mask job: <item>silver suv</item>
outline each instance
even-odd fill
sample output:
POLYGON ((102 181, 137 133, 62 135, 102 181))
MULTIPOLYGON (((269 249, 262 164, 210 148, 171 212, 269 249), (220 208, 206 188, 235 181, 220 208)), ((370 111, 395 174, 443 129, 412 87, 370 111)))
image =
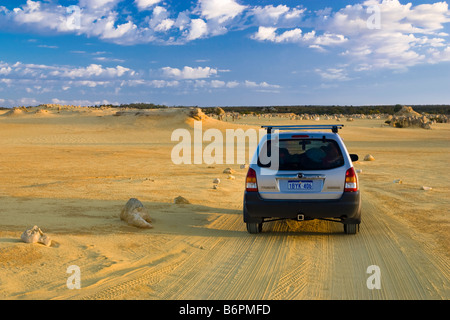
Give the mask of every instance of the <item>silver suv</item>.
POLYGON ((243 208, 243 216, 249 233, 260 233, 264 222, 285 219, 293 219, 299 221, 320 219, 343 223, 345 233, 354 234, 358 232, 361 221, 361 200, 358 182, 358 178, 352 163, 358 160, 358 156, 354 154, 349 154, 338 132, 344 125, 316 125, 312 126, 262 126, 267 129, 267 134, 261 140, 250 164, 246 179, 243 208), (310 130, 322 130, 317 132, 310 130), (332 131, 323 132, 328 129, 332 131))

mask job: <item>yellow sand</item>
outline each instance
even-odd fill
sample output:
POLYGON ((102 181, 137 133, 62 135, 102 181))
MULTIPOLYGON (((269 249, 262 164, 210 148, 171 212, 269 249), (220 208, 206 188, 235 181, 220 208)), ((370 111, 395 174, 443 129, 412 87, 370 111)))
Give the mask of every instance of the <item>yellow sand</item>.
MULTIPOLYGON (((247 234, 242 218, 243 187, 246 171, 237 164, 174 165, 171 160, 171 151, 176 142, 170 141, 173 130, 179 128, 193 129, 193 120, 187 118, 186 111, 178 109, 140 111, 114 116, 116 109, 98 110, 78 108, 53 110, 36 114, 37 109, 10 116, 0 111, 0 299, 449 299, 449 196, 450 124, 435 124, 432 130, 391 128, 383 125, 384 120, 357 120, 345 123, 341 134, 350 152, 359 154, 361 160, 354 165, 361 171, 359 176, 363 199, 363 217, 360 234, 345 235, 341 224, 322 221, 297 222, 287 221, 266 223, 262 235, 247 234), (129 198, 138 198, 150 212, 154 228, 145 230, 130 226, 119 218, 120 211, 129 198), (20 233, 36 224, 54 240, 51 247, 20 242, 20 233), (366 284, 369 265, 378 265, 381 271, 381 289, 369 290, 366 284), (68 267, 77 265, 81 272, 81 289, 67 289, 68 267), (179 205, 172 203, 176 196, 184 196, 191 204, 179 205), (228 167, 234 168, 236 180, 228 179, 223 170, 228 167), (215 177, 222 181, 217 190, 212 188, 215 177), (366 154, 374 155, 375 161, 362 161, 366 154), (422 186, 433 187, 430 191, 421 190, 422 186), (402 184, 392 182, 401 178, 402 184)), ((293 121, 286 118, 269 118, 245 117, 234 122, 209 119, 203 122, 203 129, 258 128, 263 124, 326 124, 334 121, 293 121)))

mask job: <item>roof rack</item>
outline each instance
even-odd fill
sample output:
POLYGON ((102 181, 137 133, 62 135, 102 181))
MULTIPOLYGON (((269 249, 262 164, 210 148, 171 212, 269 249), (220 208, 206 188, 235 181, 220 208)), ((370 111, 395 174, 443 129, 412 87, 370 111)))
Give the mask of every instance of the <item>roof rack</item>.
POLYGON ((273 125, 261 126, 261 128, 266 128, 268 134, 272 134, 272 130, 277 130, 275 129, 282 130, 320 130, 331 129, 333 133, 338 133, 338 130, 345 126, 342 124, 334 124, 332 125, 273 125))

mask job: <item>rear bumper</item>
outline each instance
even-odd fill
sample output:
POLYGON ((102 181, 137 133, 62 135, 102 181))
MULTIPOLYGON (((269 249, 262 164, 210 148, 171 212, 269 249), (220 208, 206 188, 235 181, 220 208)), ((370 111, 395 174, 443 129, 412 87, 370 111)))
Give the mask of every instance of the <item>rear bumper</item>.
POLYGON ((269 200, 261 198, 258 192, 244 192, 244 222, 253 222, 260 223, 266 218, 277 218, 296 219, 300 213, 304 216, 304 220, 308 220, 322 218, 334 218, 341 219, 343 223, 355 223, 359 224, 361 221, 361 200, 360 191, 344 193, 340 199, 334 200, 269 200))

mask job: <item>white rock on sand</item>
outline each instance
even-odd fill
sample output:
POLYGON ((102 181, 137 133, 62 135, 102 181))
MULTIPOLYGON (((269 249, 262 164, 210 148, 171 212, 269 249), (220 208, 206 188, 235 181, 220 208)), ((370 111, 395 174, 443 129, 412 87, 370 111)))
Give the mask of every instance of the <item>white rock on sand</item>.
POLYGON ((374 161, 375 159, 372 155, 368 154, 364 157, 364 161, 374 161))
POLYGON ((236 172, 234 170, 230 168, 227 168, 222 172, 226 174, 232 174, 236 172))
POLYGON ((120 219, 126 222, 130 225, 135 226, 141 228, 152 228, 151 219, 149 214, 147 210, 144 206, 138 199, 134 198, 130 198, 126 204, 122 209, 120 215, 120 219))
POLYGON ((220 183, 220 179, 219 178, 215 178, 213 181, 214 184, 219 184, 220 183))
POLYGON ((21 240, 25 242, 26 243, 40 243, 45 245, 46 246, 50 246, 51 244, 51 238, 47 235, 43 233, 41 229, 37 226, 33 226, 32 228, 25 230, 21 236, 21 240))
POLYGON ((432 190, 432 187, 424 186, 423 187, 422 185, 421 190, 429 191, 432 190))

